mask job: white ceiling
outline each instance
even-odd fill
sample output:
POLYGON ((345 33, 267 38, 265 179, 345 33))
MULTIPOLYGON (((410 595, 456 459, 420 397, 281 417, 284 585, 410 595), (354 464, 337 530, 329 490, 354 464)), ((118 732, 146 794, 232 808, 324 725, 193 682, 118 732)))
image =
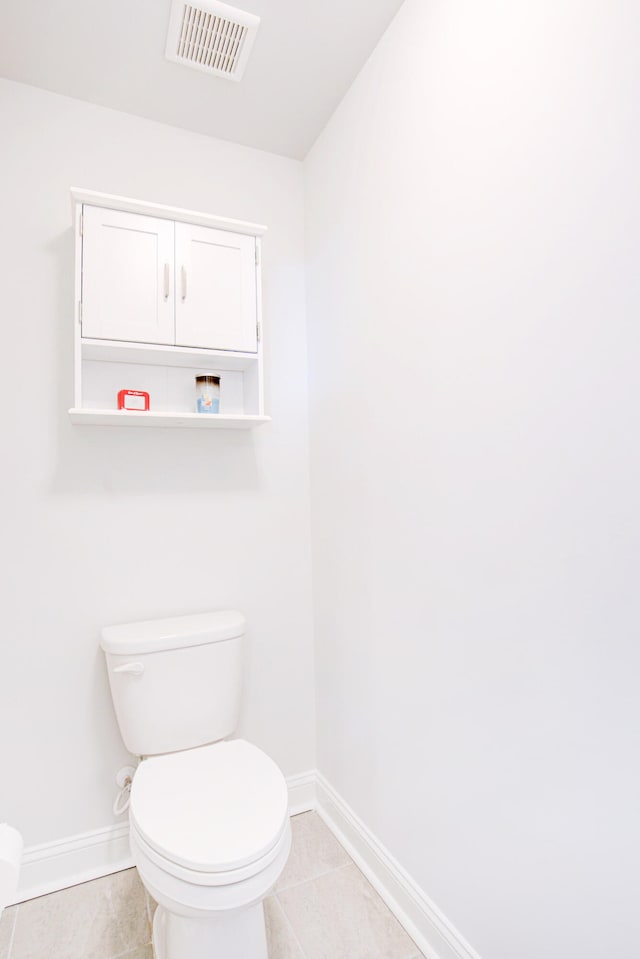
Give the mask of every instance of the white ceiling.
POLYGON ((237 0, 233 4, 263 18, 243 81, 236 82, 209 76, 164 59, 170 0, 0 0, 0 75, 66 95, 202 133, 296 158, 304 157, 403 1, 399 0, 237 0))

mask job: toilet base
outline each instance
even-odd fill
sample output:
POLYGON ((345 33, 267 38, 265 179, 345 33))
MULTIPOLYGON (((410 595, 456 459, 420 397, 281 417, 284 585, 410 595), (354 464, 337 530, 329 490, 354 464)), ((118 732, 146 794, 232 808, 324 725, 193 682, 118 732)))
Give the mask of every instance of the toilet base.
POLYGON ((171 913, 161 905, 156 908, 153 924, 153 942, 155 959, 268 959, 263 905, 261 901, 249 907, 202 918, 187 917, 171 913))

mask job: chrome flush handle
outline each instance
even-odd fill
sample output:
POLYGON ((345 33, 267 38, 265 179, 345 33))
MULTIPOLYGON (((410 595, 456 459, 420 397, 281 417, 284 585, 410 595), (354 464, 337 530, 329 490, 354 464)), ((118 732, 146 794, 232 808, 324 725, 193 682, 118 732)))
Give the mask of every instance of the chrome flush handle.
POLYGON ((129 662, 113 668, 113 673, 127 673, 135 675, 142 675, 145 669, 144 664, 139 662, 129 662))

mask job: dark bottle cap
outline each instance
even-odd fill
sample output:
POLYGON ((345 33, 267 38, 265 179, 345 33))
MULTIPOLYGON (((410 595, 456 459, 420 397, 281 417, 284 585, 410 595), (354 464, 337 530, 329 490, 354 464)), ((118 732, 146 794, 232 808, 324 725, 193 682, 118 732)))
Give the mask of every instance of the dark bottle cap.
POLYGON ((204 383, 211 384, 215 386, 219 386, 220 382, 220 377, 211 375, 199 375, 195 377, 196 383, 204 383))

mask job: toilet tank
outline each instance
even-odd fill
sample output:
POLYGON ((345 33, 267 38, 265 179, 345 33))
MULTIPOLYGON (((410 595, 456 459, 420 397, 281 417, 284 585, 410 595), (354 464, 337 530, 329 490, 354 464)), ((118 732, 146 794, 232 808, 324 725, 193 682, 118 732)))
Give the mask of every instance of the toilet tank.
POLYGON ((245 619, 241 613, 232 610, 206 613, 106 627, 102 631, 101 646, 105 653, 112 697, 121 734, 126 748, 135 755, 146 756, 183 750, 224 739, 236 729, 239 716, 242 674, 242 641, 245 630, 245 619))

